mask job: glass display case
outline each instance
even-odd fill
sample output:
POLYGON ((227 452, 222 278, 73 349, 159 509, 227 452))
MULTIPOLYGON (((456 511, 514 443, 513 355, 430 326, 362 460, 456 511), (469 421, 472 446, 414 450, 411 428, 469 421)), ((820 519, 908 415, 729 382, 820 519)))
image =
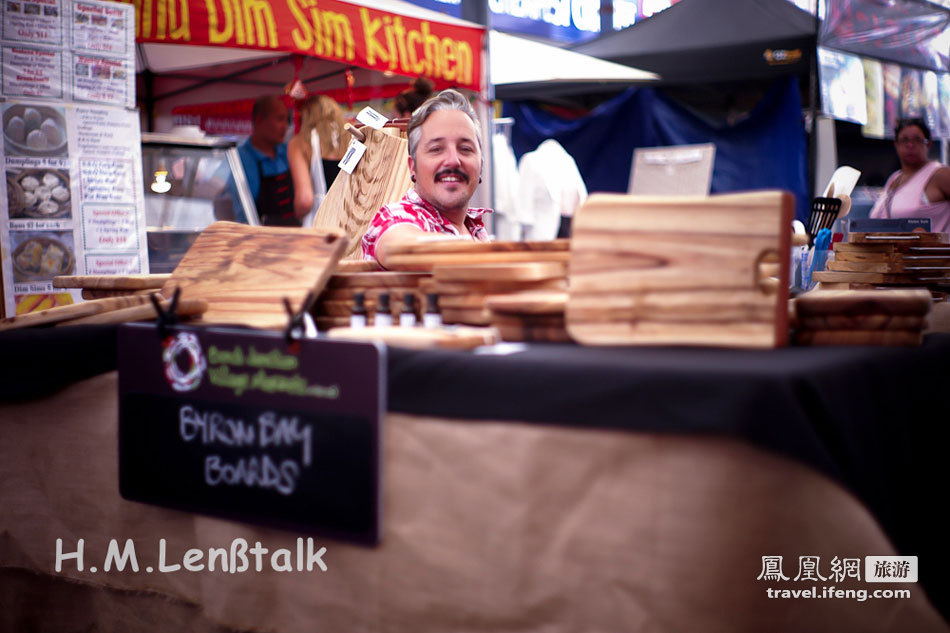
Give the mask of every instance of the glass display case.
POLYGON ((142 133, 142 162, 150 273, 171 273, 202 229, 219 219, 259 224, 257 212, 249 191, 235 142, 213 137, 142 133))

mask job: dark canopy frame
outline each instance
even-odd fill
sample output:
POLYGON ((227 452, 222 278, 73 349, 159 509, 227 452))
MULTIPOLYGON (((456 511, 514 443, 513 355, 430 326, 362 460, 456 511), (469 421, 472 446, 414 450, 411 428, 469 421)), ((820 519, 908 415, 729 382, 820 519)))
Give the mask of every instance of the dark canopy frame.
POLYGON ((712 83, 763 79, 788 74, 808 76, 816 48, 818 21, 816 17, 785 0, 682 0, 666 10, 623 30, 605 35, 574 47, 577 52, 659 73, 663 84, 712 83))

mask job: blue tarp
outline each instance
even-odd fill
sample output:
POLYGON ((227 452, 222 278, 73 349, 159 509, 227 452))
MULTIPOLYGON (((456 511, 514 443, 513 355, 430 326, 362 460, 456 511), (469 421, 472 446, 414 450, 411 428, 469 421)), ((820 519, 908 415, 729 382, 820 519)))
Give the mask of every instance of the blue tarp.
POLYGON ((763 189, 784 189, 797 195, 796 218, 807 221, 810 202, 807 183, 807 149, 797 77, 786 77, 776 81, 746 119, 733 125, 713 125, 654 88, 635 87, 602 104, 585 117, 569 120, 553 115, 532 102, 507 102, 502 113, 513 118, 512 147, 517 157, 535 149, 545 139, 554 138, 573 156, 589 192, 627 192, 634 148, 714 142, 716 151, 711 187, 713 193, 763 189))

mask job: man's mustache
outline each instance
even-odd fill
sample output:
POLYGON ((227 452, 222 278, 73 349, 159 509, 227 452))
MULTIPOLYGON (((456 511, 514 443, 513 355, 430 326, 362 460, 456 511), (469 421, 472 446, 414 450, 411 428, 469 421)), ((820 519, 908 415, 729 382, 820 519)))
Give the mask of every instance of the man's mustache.
POLYGON ((435 180, 437 181, 443 177, 449 175, 453 175, 457 176, 462 179, 463 179, 467 184, 470 180, 468 175, 462 171, 458 169, 451 168, 449 169, 441 170, 435 174, 435 180))

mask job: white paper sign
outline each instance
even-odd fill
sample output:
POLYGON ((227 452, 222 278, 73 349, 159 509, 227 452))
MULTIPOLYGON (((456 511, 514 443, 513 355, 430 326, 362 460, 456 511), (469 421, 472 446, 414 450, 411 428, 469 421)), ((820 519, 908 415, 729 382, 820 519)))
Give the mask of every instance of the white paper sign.
POLYGON ((367 105, 357 116, 357 120, 362 123, 375 129, 382 129, 388 121, 388 119, 367 105))
POLYGON ((362 157, 366 150, 366 146, 362 143, 355 139, 352 139, 343 158, 338 165, 346 173, 351 174, 362 157))

